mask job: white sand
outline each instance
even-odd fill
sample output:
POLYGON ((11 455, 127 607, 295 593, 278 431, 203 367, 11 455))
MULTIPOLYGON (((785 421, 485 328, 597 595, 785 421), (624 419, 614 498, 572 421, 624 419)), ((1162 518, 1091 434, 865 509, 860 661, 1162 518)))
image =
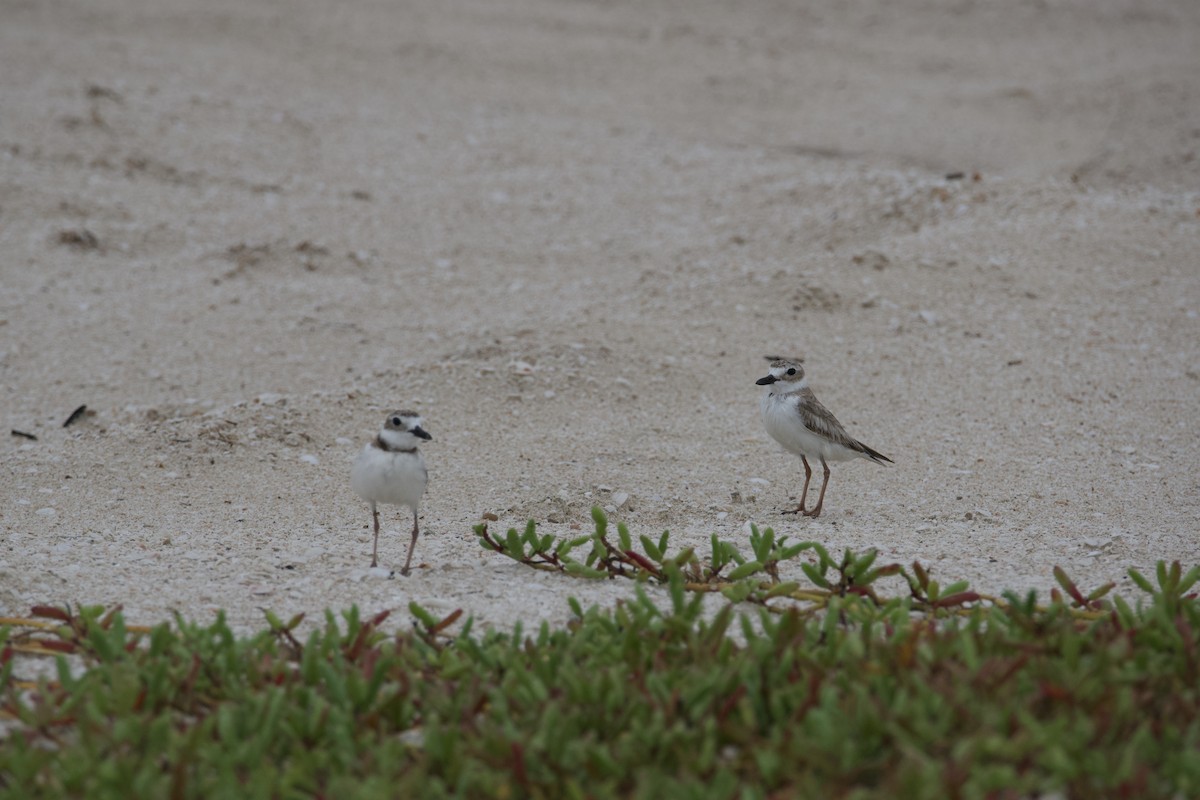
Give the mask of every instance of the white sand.
MULTIPOLYGON (((24 613, 32 603, 123 603, 132 622, 153 623, 175 611, 204 620, 223 607, 239 628, 259 627, 262 607, 317 617, 325 607, 465 609, 487 625, 568 617, 567 595, 608 605, 634 592, 629 582, 592 583, 533 571, 478 548, 470 526, 489 510, 502 528, 533 518, 554 534, 590 529, 589 505, 631 495, 614 519, 702 546, 712 532, 743 542, 749 520, 834 549, 880 547, 882 561, 923 561, 942 582, 965 577, 982 590, 1050 588, 1056 563, 1088 588, 1152 567, 1156 559, 1200 561, 1200 5, 1191 0, 974 3, 862 0, 794 4, 708 0, 594 3, 543 0, 389 3, 75 0, 4 4, 0 38, 0 366, 3 424, 40 438, 4 437, 0 483, 0 613, 24 613), (349 460, 391 407, 418 408, 435 439, 424 448, 431 475, 413 576, 370 576, 369 511, 348 487, 349 460), (898 464, 835 464, 822 518, 779 517, 800 489, 800 464, 767 438, 757 414, 763 353, 803 354, 816 393, 854 434, 898 464), (97 413, 65 430, 61 422, 81 402, 97 413)), ((408 541, 405 511, 389 512, 380 558, 399 567, 408 541)))

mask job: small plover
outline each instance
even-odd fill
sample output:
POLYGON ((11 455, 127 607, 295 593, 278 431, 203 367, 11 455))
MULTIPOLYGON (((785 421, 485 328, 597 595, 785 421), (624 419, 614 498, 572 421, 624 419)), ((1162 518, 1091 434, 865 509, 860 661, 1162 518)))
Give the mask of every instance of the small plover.
POLYGON ((365 445, 355 461, 351 473, 351 486, 356 493, 370 503, 374 526, 374 543, 371 567, 376 567, 380 523, 377 507, 378 503, 407 506, 413 511, 412 539, 401 575, 408 575, 414 548, 419 534, 418 519, 419 504, 428 482, 427 468, 418 447, 419 440, 430 440, 431 436, 421 427, 422 419, 416 412, 402 410, 390 412, 377 436, 365 445))
POLYGON ((798 360, 776 358, 771 360, 769 374, 755 382, 759 385, 769 387, 762 397, 760 405, 763 421, 768 433, 788 451, 801 457, 805 472, 805 480, 798 508, 783 513, 799 513, 812 518, 820 515, 830 472, 827 460, 839 461, 862 457, 880 464, 895 462, 850 436, 836 418, 817 399, 808 385, 803 367, 798 360), (824 479, 816 504, 810 509, 804 508, 812 472, 807 457, 819 458, 824 472, 824 479))

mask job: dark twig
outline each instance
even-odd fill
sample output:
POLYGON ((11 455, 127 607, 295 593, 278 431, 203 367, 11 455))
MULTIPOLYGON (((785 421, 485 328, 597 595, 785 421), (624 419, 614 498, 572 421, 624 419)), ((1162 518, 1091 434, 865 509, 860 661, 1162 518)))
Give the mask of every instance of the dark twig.
POLYGON ((74 423, 87 412, 87 407, 85 403, 76 408, 69 416, 63 424, 64 428, 68 427, 74 423))

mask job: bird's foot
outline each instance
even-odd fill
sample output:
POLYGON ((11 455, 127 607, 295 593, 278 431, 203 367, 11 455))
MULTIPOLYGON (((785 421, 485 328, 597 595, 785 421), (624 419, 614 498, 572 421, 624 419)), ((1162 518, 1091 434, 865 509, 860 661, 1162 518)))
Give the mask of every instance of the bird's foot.
POLYGON ((803 506, 799 506, 795 509, 785 510, 780 513, 786 515, 792 514, 790 515, 802 514, 808 517, 809 513, 803 506))
POLYGON ((409 576, 410 574, 410 570, 408 567, 404 567, 399 571, 401 575, 405 576, 409 576))

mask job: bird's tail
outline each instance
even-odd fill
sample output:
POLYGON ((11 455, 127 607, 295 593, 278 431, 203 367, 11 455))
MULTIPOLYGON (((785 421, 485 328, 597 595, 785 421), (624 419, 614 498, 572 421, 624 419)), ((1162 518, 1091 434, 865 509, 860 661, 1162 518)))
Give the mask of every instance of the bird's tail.
POLYGON ((868 458, 876 463, 883 465, 888 464, 895 464, 892 460, 866 445, 861 442, 857 442, 861 453, 868 458))

